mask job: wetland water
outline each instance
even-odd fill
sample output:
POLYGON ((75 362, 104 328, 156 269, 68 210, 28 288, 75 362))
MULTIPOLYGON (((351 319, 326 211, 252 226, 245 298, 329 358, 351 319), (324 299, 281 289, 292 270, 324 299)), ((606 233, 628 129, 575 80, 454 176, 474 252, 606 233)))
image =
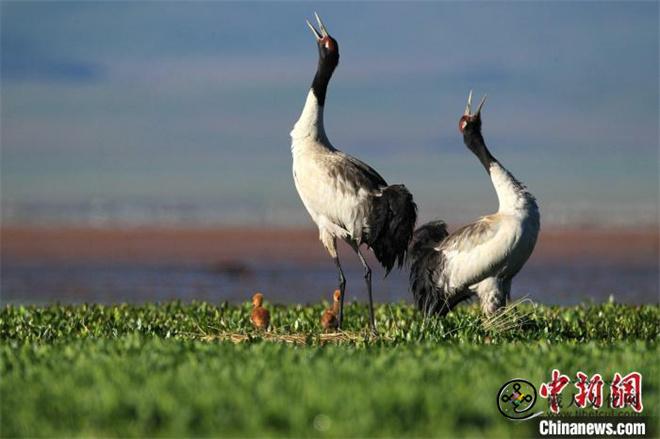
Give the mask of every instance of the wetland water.
MULTIPOLYGON (((271 303, 311 303, 330 298, 337 279, 333 263, 324 253, 313 231, 276 231, 259 235, 242 231, 182 231, 4 230, 3 236, 0 290, 2 303, 135 303, 170 300, 247 301, 254 291, 261 291, 271 303)), ((514 280, 512 298, 528 297, 539 303, 568 305, 588 301, 603 302, 612 294, 618 303, 658 303, 658 284, 657 235, 635 233, 624 236, 613 233, 552 232, 539 245, 533 257, 514 280), (603 252, 607 242, 617 246, 617 251, 603 252)), ((406 270, 394 271, 385 280, 381 269, 372 258, 370 262, 374 270, 374 298, 379 302, 409 300, 406 270)), ((361 266, 348 247, 343 246, 340 250, 347 281, 347 299, 364 301, 366 297, 361 266)))

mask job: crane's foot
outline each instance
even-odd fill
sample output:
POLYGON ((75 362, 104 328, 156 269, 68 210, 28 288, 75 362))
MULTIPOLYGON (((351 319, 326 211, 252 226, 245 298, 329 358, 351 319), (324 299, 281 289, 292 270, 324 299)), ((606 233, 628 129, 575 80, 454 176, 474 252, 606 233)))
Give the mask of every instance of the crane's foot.
POLYGON ((378 332, 376 328, 375 322, 373 318, 373 316, 371 316, 369 328, 370 334, 377 337, 378 336, 378 332))

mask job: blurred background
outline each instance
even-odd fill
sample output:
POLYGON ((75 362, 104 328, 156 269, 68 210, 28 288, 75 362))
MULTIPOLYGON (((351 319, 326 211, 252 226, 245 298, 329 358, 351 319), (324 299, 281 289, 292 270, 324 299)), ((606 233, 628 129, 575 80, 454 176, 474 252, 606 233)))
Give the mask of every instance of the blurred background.
MULTIPOLYGON (((536 253, 514 283, 514 295, 548 303, 572 303, 609 298, 634 303, 658 303, 658 2, 349 3, 77 2, 1 2, 1 208, 2 228, 1 299, 3 303, 106 302, 184 299, 243 301, 257 288, 274 302, 308 302, 330 297, 336 281, 334 266, 316 239, 317 234, 292 185, 289 131, 299 114, 316 67, 317 49, 305 22, 317 10, 340 45, 341 60, 328 92, 325 129, 335 145, 375 167, 391 183, 405 182, 419 205, 420 221, 443 217, 453 228, 498 208, 488 176, 463 145, 456 127, 469 89, 490 95, 484 111, 484 134, 495 156, 536 194, 542 211, 543 232, 536 253)), ((375 283, 375 297, 381 301, 408 299, 405 272, 375 283)), ((349 297, 364 300, 361 271, 352 251, 341 248, 349 276, 349 297)))

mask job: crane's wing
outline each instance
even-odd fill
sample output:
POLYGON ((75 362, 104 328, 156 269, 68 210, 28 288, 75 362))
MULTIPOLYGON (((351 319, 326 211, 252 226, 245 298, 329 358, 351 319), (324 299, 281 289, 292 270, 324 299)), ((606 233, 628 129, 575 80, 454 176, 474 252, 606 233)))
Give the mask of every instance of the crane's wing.
POLYGON ((358 159, 340 151, 335 154, 336 159, 329 168, 330 176, 339 183, 350 188, 352 192, 356 192, 361 189, 369 191, 374 191, 386 186, 387 184, 383 177, 375 170, 365 163, 358 159))
POLYGON ((450 289, 462 289, 479 282, 484 279, 495 275, 501 270, 506 261, 515 234, 509 233, 499 233, 506 224, 505 218, 496 214, 483 217, 478 220, 459 229, 443 240, 439 248, 445 259, 445 264, 442 277, 446 280, 450 289))
POLYGON ((371 203, 367 201, 376 192, 386 187, 386 182, 375 170, 359 160, 339 151, 335 150, 331 152, 315 153, 308 156, 294 164, 294 179, 297 189, 306 208, 319 227, 329 229, 334 236, 344 237, 348 235, 359 238, 362 234, 364 223, 371 209, 371 203))
POLYGON ((458 229, 449 235, 446 239, 442 241, 442 248, 446 250, 451 250, 464 252, 476 248, 490 240, 496 232, 499 227, 500 223, 498 215, 490 215, 480 218, 474 222, 466 225, 458 229))

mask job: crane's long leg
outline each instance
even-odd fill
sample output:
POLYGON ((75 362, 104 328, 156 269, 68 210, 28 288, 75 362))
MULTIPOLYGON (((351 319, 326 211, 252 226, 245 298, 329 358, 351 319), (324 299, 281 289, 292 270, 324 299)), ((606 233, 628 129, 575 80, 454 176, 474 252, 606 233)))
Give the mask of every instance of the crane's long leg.
POLYGON ((332 257, 338 269, 339 281, 339 289, 341 294, 340 299, 340 308, 338 325, 338 329, 342 329, 344 310, 345 283, 346 283, 343 271, 339 260, 338 255, 332 257))
POLYGON ((372 293, 371 270, 365 259, 361 253, 358 245, 354 245, 353 247, 357 254, 364 268, 364 276, 367 287, 369 301, 370 321, 370 325, 372 332, 376 332, 374 312, 372 293))

